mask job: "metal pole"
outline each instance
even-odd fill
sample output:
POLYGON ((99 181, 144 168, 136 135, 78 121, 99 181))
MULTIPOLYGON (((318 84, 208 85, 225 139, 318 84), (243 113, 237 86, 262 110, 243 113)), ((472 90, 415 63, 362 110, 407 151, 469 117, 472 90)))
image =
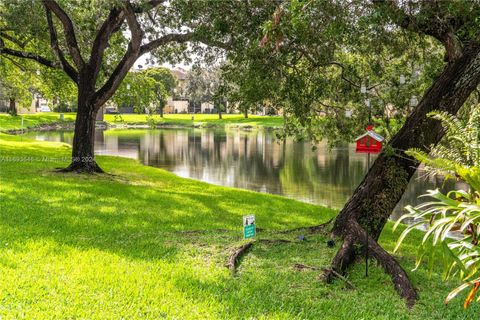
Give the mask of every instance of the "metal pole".
POLYGON ((369 120, 369 125, 372 125, 372 119, 371 108, 372 110, 371 106, 371 102, 369 100, 368 110, 369 108, 369 118, 368 122, 369 120))
MULTIPOLYGON (((369 243, 368 236, 368 226, 366 226, 365 229, 365 276, 368 277, 368 265, 369 251, 368 247, 369 243)), ((370 152, 368 152, 367 155, 367 173, 368 173, 370 166, 370 152)), ((366 216, 366 217, 367 222, 369 218, 368 215, 368 211, 367 209, 366 216)))

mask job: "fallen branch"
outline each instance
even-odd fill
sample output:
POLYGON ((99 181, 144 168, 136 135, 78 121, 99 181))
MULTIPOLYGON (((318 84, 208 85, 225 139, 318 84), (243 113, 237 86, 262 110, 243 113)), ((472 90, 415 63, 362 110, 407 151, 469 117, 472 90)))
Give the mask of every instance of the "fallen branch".
POLYGON ((298 271, 309 270, 320 270, 320 268, 319 267, 309 266, 297 263, 294 265, 294 269, 298 271))
POLYGON ((246 253, 249 248, 253 245, 254 241, 251 241, 239 247, 230 255, 228 260, 225 266, 230 270, 232 274, 235 274, 237 266, 238 261, 244 253, 246 253))
POLYGON ((332 269, 328 268, 325 268, 323 269, 324 273, 319 276, 323 281, 323 277, 327 274, 330 274, 341 280, 345 282, 350 289, 355 289, 355 287, 349 280, 339 273, 332 269))

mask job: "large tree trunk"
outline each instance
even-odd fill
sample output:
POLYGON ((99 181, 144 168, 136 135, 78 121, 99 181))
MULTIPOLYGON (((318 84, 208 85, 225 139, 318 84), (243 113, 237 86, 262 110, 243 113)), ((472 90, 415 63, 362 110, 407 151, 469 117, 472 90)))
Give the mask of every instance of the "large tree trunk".
POLYGON ((9 98, 9 111, 8 111, 10 115, 15 116, 17 115, 16 105, 16 101, 15 98, 9 98))
MULTIPOLYGON (((378 157, 363 180, 336 219, 332 232, 334 236, 344 237, 344 245, 335 258, 332 266, 338 273, 343 271, 352 263, 357 252, 351 248, 357 244, 364 245, 358 235, 361 230, 367 230, 375 245, 391 213, 402 196, 419 163, 412 158, 406 155, 404 151, 413 148, 418 148, 427 152, 441 139, 444 133, 441 123, 428 117, 428 113, 434 110, 445 111, 455 115, 480 82, 480 45, 472 44, 464 50, 463 55, 453 62, 449 63, 443 72, 425 94, 417 107, 407 119, 404 125, 378 157)), ((384 254, 373 255, 391 276, 397 290, 407 301, 410 306, 416 298, 416 294, 410 282, 405 280, 406 274, 395 261, 386 261, 392 258, 384 254), (397 275, 400 269, 403 273, 400 282, 397 275)))
POLYGON ((95 160, 94 150, 95 124, 96 115, 99 109, 99 107, 92 104, 90 98, 93 91, 83 90, 79 89, 77 105, 78 105, 72 150, 72 161, 70 165, 61 171, 71 172, 70 171, 90 173, 102 173, 103 171, 98 165, 95 160))

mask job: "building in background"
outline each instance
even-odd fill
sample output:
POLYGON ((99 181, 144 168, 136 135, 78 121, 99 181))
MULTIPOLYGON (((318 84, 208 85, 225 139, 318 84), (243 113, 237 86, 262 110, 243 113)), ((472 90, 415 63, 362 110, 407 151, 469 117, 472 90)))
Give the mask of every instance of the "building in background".
POLYGON ((164 109, 164 113, 168 113, 172 114, 177 113, 187 113, 191 112, 191 109, 189 101, 185 94, 186 90, 186 77, 187 71, 181 68, 178 68, 170 70, 173 75, 177 81, 176 86, 173 91, 173 95, 167 98, 167 104, 164 109))

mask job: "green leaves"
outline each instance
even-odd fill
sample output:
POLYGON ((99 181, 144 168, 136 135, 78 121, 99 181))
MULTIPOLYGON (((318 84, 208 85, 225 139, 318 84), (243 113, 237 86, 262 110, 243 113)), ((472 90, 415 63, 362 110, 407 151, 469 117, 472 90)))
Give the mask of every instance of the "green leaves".
POLYGON ((447 178, 461 179, 467 183, 470 191, 458 190, 450 191, 445 195, 438 190, 428 191, 427 196, 435 200, 424 203, 414 208, 406 207, 408 212, 400 220, 411 219, 415 222, 406 228, 399 238, 397 243, 396 250, 410 231, 419 226, 426 226, 426 232, 420 245, 417 257, 417 268, 423 260, 427 259, 432 268, 436 262, 442 262, 444 281, 456 275, 462 280, 467 282, 450 292, 445 301, 447 303, 466 288, 473 286, 464 303, 466 309, 473 300, 480 286, 480 278, 469 280, 480 272, 480 249, 478 245, 480 233, 480 106, 474 106, 465 120, 443 112, 433 112, 428 115, 441 122, 446 132, 443 142, 434 148, 430 155, 420 150, 410 150, 406 153, 425 164, 427 171, 431 174, 442 174, 447 178), (439 256, 434 253, 438 247, 443 254, 439 256), (426 249, 427 244, 431 244, 431 248, 426 249))
POLYGON ((459 178, 467 182, 474 191, 480 191, 480 106, 472 106, 467 118, 463 119, 444 112, 431 112, 428 116, 441 122, 446 132, 445 137, 438 146, 435 146, 430 154, 428 154, 420 150, 414 149, 407 151, 407 154, 425 164, 427 172, 431 174, 441 174, 448 178, 459 178))
MULTIPOLYGON (((469 193, 462 190, 451 191, 445 194, 438 190, 429 190, 425 196, 433 199, 415 207, 406 206, 408 213, 404 215, 395 223, 394 230, 398 227, 402 221, 409 219, 413 222, 407 226, 398 239, 394 251, 397 251, 404 239, 412 230, 425 227, 426 231, 418 250, 415 270, 419 267, 422 261, 427 261, 430 272, 434 270, 436 265, 441 261, 443 272, 443 279, 446 280, 456 275, 463 280, 468 280, 478 273, 480 269, 480 249, 478 245, 480 234, 480 207, 477 203, 478 199, 478 193, 469 193)), ((447 298, 446 303, 462 290, 478 281, 477 279, 454 290, 447 298)))
POLYGON ((129 72, 126 77, 115 94, 112 98, 112 101, 118 106, 126 105, 133 106, 136 112, 142 113, 147 109, 151 109, 156 107, 155 102, 159 101, 157 93, 162 97, 167 95, 167 93, 162 82, 158 81, 145 71, 140 71, 138 72, 129 72))

